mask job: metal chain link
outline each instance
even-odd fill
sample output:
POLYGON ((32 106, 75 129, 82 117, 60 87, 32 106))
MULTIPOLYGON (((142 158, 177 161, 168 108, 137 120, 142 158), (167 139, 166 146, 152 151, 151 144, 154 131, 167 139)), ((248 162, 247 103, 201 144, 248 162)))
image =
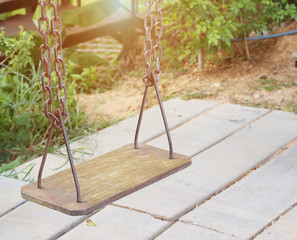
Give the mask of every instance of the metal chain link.
POLYGON ((147 7, 147 11, 144 20, 145 33, 144 50, 145 71, 143 78, 143 82, 149 87, 153 86, 153 82, 151 80, 151 75, 152 77, 151 70, 152 57, 153 47, 153 43, 151 37, 151 33, 153 29, 154 24, 154 20, 151 11, 152 5, 154 4, 154 0, 149 1, 145 0, 145 4, 147 7))
POLYGON ((143 77, 143 81, 148 87, 152 87, 154 84, 154 82, 158 83, 162 73, 160 68, 160 64, 163 57, 163 50, 161 46, 161 39, 163 34, 162 13, 162 0, 154 0, 150 1, 144 0, 147 7, 147 12, 144 20, 145 30, 144 53, 145 69, 145 73, 143 77), (156 9, 153 17, 151 9, 154 3, 155 1, 156 9), (154 27, 154 43, 152 37, 152 31, 154 27), (152 63, 152 53, 154 57, 154 63, 152 63), (152 71, 152 65, 155 65, 155 67, 152 71))
POLYGON ((160 67, 160 63, 163 57, 163 50, 161 46, 161 40, 163 33, 163 29, 162 18, 163 20, 162 11, 162 4, 161 6, 162 0, 156 0, 156 6, 155 21, 154 26, 155 24, 155 34, 156 42, 153 49, 154 51, 154 59, 156 63, 156 66, 154 70, 153 71, 153 78, 157 80, 155 81, 158 82, 160 78, 162 73, 160 67))
MULTIPOLYGON (((65 62, 63 58, 62 39, 62 24, 60 16, 58 14, 58 9, 57 7, 59 3, 59 0, 49 0, 49 3, 52 8, 53 6, 54 14, 54 15, 51 20, 51 29, 53 37, 54 43, 55 68, 55 71, 58 78, 58 84, 56 88, 56 96, 58 103, 59 101, 60 109, 55 110, 55 114, 57 118, 59 116, 59 112, 60 110, 62 115, 63 119, 64 125, 67 120, 69 115, 66 109, 67 91, 66 87, 63 82, 63 75, 64 77, 66 71, 65 62), (60 91, 62 91, 63 89, 64 94, 64 98, 60 96, 60 91)), ((59 128, 59 125, 57 121, 55 125, 59 128)))
POLYGON ((38 3, 41 8, 41 15, 38 20, 39 31, 43 38, 43 43, 40 47, 40 59, 44 67, 44 71, 41 78, 45 105, 45 115, 52 124, 53 122, 56 128, 61 128, 61 124, 59 114, 61 112, 63 119, 64 125, 68 118, 68 114, 66 109, 67 91, 66 87, 63 82, 63 77, 65 74, 65 63, 63 58, 62 45, 62 26, 61 19, 58 14, 57 5, 59 4, 59 0, 38 0, 38 3), (60 107, 53 114, 53 101, 52 82, 52 78, 50 66, 51 52, 51 47, 48 42, 48 38, 50 33, 50 29, 53 36, 54 44, 55 70, 56 74, 58 78, 58 84, 56 88, 56 98, 59 103, 60 107), (46 13, 46 8, 49 4, 54 10, 54 15, 50 21, 46 13), (64 94, 64 98, 62 97, 60 91, 63 90, 64 94))
POLYGON ((45 105, 45 115, 51 123, 52 122, 57 120, 53 113, 53 105, 52 82, 52 78, 50 68, 51 48, 49 44, 48 43, 48 36, 50 32, 50 26, 49 19, 46 14, 46 7, 48 6, 49 2, 48 0, 38 0, 38 4, 40 5, 41 11, 41 15, 38 20, 38 27, 39 31, 43 38, 43 43, 40 47, 40 59, 43 64, 44 70, 44 71, 41 78, 45 105))

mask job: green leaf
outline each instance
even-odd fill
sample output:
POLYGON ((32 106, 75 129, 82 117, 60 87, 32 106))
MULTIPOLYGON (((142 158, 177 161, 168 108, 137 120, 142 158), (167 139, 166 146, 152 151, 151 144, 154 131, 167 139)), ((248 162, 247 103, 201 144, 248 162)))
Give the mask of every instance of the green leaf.
POLYGON ((120 3, 119 0, 100 0, 84 6, 71 10, 67 10, 63 11, 62 16, 62 20, 63 24, 74 25, 78 25, 82 27, 87 27, 92 25, 104 19, 109 16, 113 13, 120 7, 120 3))

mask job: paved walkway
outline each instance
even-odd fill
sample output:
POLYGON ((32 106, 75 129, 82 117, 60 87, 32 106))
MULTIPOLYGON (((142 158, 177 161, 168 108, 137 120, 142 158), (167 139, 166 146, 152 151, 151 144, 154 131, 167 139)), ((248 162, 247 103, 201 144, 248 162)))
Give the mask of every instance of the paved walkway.
MULTIPOLYGON (((185 101, 178 99, 172 99, 164 103, 172 135, 175 152, 191 156, 193 161, 191 166, 177 173, 120 200, 89 216, 72 217, 23 200, 20 195, 20 188, 24 183, 23 181, 0 177, 0 239, 7 240, 37 239, 90 240, 94 239, 115 240, 139 240, 143 239, 178 240, 208 239, 212 240, 231 239, 257 239, 274 240, 297 239, 297 115, 291 113, 197 100, 185 101), (93 224, 87 224, 87 219, 91 220, 93 224)), ((82 160, 87 160, 118 148, 133 141, 137 117, 132 117, 72 145, 76 157, 82 160), (82 153, 82 149, 89 153, 82 153)), ((167 149, 167 142, 165 137, 159 109, 155 106, 145 112, 143 125, 140 135, 140 141, 161 148, 167 149)), ((49 175, 68 167, 68 163, 64 167, 65 157, 50 154, 44 176, 49 175)), ((17 168, 20 178, 36 179, 40 158, 17 168), (24 174, 31 168, 30 174, 24 174)))

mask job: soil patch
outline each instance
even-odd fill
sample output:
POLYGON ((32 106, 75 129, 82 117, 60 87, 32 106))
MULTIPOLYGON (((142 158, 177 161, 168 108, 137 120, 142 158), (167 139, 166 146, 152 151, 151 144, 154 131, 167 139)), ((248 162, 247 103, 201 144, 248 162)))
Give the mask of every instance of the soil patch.
MULTIPOLYGON (((251 53, 252 61, 243 61, 230 63, 219 67, 208 67, 202 70, 192 66, 187 68, 187 72, 179 76, 175 76, 170 73, 163 74, 162 78, 159 83, 160 91, 163 99, 179 96, 185 99, 196 98, 254 106, 297 112, 297 69, 294 62, 291 58, 291 54, 297 51, 297 35, 292 35, 278 38, 249 43, 251 53)), ((95 118, 101 117, 106 120, 126 118, 137 113, 141 104, 144 87, 141 76, 139 76, 139 72, 136 71, 125 76, 121 80, 122 84, 108 91, 99 94, 83 95, 80 99, 80 103, 84 110, 90 117, 95 118)), ((280 28, 277 32, 284 32, 297 29, 297 23, 295 22, 287 26, 280 28)), ((154 89, 151 89, 147 107, 157 104, 157 101, 154 95, 154 89)))

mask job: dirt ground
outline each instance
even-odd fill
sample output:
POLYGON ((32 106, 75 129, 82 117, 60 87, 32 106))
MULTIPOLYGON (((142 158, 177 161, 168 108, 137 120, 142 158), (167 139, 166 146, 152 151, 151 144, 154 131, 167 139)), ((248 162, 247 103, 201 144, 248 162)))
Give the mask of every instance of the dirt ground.
MULTIPOLYGON (((170 73, 164 73, 159 83, 160 92, 164 100, 173 97, 181 97, 185 99, 196 98, 253 106, 297 112, 297 69, 294 62, 291 58, 291 54, 297 51, 297 35, 293 35, 255 42, 249 42, 249 47, 251 54, 251 61, 246 60, 240 61, 236 60, 222 66, 211 66, 211 64, 206 65, 202 70, 194 66, 188 67, 186 73, 179 76, 175 76, 170 73)), ((125 118, 135 114, 139 111, 144 88, 144 84, 139 74, 135 71, 129 73, 121 79, 122 84, 108 91, 99 94, 83 95, 80 99, 80 103, 86 113, 92 118, 102 117, 106 120, 119 119, 125 118)), ((297 23, 294 22, 279 29, 278 32, 284 32, 297 29, 297 23)), ((147 107, 157 104, 153 89, 151 89, 147 107)))

